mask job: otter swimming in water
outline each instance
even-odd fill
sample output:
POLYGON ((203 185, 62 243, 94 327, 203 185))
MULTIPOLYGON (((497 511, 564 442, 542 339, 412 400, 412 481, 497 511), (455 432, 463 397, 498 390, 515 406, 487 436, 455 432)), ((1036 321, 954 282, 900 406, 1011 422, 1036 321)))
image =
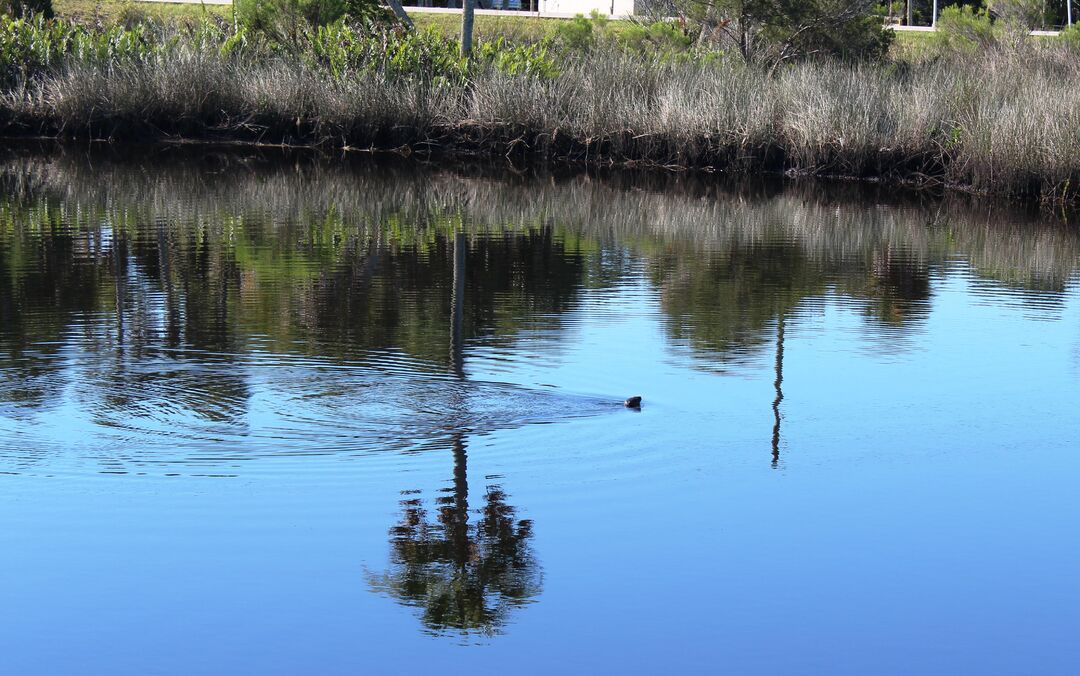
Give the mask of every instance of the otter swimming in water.
POLYGON ((628 408, 640 408, 641 404, 642 398, 641 396, 631 396, 624 401, 624 406, 628 408))

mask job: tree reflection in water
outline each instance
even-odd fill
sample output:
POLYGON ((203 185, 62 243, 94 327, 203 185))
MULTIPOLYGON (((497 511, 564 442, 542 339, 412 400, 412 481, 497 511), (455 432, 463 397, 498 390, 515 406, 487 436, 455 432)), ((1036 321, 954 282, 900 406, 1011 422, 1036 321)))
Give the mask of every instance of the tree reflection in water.
MULTIPOLYGON (((317 431, 326 412, 347 413, 353 430, 339 437, 342 449, 365 437, 381 450, 439 443, 446 433, 444 407, 471 401, 454 429, 515 425, 535 418, 536 405, 508 406, 497 390, 446 384, 446 325, 452 326, 450 379, 463 377, 462 344, 481 340, 489 354, 550 354, 573 337, 581 318, 613 300, 636 312, 639 275, 658 299, 666 342, 688 354, 696 368, 719 373, 760 365, 759 358, 776 350, 761 411, 771 404, 772 462, 794 441, 784 414, 783 351, 803 332, 804 319, 830 306, 854 313, 869 328, 858 337, 869 349, 893 355, 924 327, 936 301, 934 280, 959 269, 985 291, 1009 294, 1030 307, 1059 314, 1080 263, 1080 232, 1021 212, 976 208, 961 200, 926 203, 837 186, 729 184, 683 177, 674 182, 628 174, 533 177, 546 180, 511 180, 461 171, 417 171, 417 167, 264 156, 221 158, 231 169, 208 177, 203 155, 170 154, 167 161, 52 152, 0 154, 0 411, 20 420, 42 417, 72 401, 87 424, 87 440, 122 432, 126 443, 101 445, 149 450, 162 440, 170 458, 188 461, 206 439, 230 438, 238 449, 297 430, 292 443, 327 445, 317 431), (329 386, 321 370, 341 373, 352 368, 350 387, 329 386), (400 415, 396 444, 386 444, 387 412, 400 415), (190 434, 182 455, 171 435, 179 428, 190 434), (433 392, 458 398, 427 410, 433 392)), ((539 408, 561 418, 571 406, 539 408)), ((40 442, 41 451, 63 448, 66 442, 40 442)))
POLYGON ((432 632, 493 635, 501 633, 513 609, 527 604, 540 593, 542 586, 541 568, 531 545, 533 526, 530 520, 517 518, 516 509, 507 503, 507 495, 499 485, 488 485, 475 523, 470 522, 466 446, 462 433, 453 437, 454 471, 453 487, 436 500, 436 513, 433 521, 418 492, 410 491, 402 502, 402 520, 390 529, 391 565, 387 573, 368 575, 373 590, 386 594, 407 605, 420 608, 423 625, 432 632))
MULTIPOLYGON (((434 633, 458 632, 491 635, 498 634, 512 608, 525 604, 539 593, 541 586, 540 569, 530 544, 533 524, 528 519, 516 520, 516 510, 506 502, 507 494, 497 485, 487 486, 480 518, 474 526, 469 523, 469 496, 465 434, 459 430, 451 435, 454 461, 453 486, 437 499, 437 519, 431 523, 418 491, 406 492, 401 523, 391 528, 391 571, 369 579, 373 588, 423 610, 422 621, 434 633)), ((450 368, 458 380, 465 380, 462 320, 465 310, 465 282, 468 245, 464 232, 454 234, 453 281, 450 314, 450 368)), ((468 414, 467 405, 453 395, 447 405, 452 414, 468 414)))

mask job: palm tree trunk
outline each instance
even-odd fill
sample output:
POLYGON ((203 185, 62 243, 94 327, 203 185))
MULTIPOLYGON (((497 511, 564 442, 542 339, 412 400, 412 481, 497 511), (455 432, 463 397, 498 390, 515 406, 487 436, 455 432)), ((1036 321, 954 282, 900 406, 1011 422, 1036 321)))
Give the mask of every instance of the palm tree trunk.
POLYGON ((388 5, 389 5, 394 13, 402 23, 411 28, 413 27, 413 23, 401 4, 399 0, 387 0, 388 5))
POLYGON ((472 50, 473 29, 474 19, 475 0, 464 0, 461 29, 461 34, 460 53, 462 58, 470 58, 472 50))

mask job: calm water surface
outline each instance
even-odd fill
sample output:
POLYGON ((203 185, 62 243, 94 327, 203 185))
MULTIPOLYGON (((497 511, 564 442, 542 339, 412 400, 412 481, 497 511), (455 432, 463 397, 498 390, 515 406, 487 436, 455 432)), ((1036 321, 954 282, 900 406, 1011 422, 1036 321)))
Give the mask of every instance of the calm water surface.
POLYGON ((414 673, 423 670, 498 672, 1073 673, 1080 658, 1080 543, 1076 494, 1080 465, 1080 233, 1074 228, 995 207, 802 186, 723 186, 716 180, 525 176, 290 157, 149 155, 134 159, 56 150, 4 155, 0 163, 0 666, 5 673, 414 673), (620 405, 631 393, 645 396, 640 412, 620 405))

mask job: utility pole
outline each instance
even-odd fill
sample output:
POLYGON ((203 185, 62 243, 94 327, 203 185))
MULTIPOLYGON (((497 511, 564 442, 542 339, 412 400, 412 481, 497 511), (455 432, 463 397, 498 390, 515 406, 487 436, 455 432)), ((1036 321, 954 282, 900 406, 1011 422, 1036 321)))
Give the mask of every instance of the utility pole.
POLYGON ((780 312, 777 322, 775 360, 775 379, 774 383, 775 397, 772 406, 774 417, 774 425, 772 435, 772 467, 777 469, 780 453, 780 438, 782 417, 780 411, 780 405, 783 400, 783 393, 782 389, 783 379, 784 322, 784 313, 780 312))
POLYGON ((931 27, 936 27, 936 22, 938 14, 938 0, 934 0, 932 10, 932 18, 931 27))

